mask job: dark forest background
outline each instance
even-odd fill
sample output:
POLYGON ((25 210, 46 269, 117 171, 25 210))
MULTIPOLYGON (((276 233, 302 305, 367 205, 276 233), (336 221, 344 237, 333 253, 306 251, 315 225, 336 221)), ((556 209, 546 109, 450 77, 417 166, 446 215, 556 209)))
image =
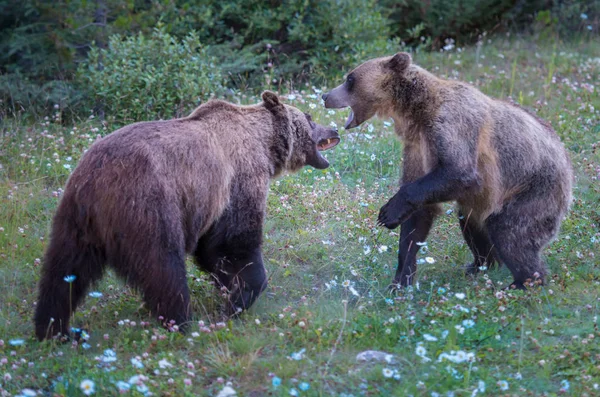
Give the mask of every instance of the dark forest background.
POLYGON ((600 27, 600 0, 578 1, 548 0, 274 0, 267 1, 194 0, 0 0, 0 118, 17 114, 44 115, 56 106, 74 115, 94 109, 126 112, 129 119, 150 113, 158 117, 167 117, 186 111, 191 104, 200 102, 213 95, 223 95, 268 87, 293 89, 308 84, 323 84, 340 75, 341 71, 369 57, 391 54, 401 49, 413 51, 442 51, 473 43, 498 34, 530 35, 532 40, 553 40, 581 36, 597 40, 600 27))

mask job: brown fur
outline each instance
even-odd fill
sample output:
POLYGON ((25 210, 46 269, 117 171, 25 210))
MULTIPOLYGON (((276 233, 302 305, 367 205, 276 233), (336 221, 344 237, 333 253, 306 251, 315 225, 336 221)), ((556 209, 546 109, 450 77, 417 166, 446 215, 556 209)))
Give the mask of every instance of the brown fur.
POLYGON ((539 278, 543 282, 546 270, 540 256, 541 249, 555 236, 571 201, 572 169, 567 153, 549 124, 517 106, 487 96, 468 84, 441 79, 413 64, 409 54, 399 53, 394 56, 369 60, 350 72, 346 82, 323 96, 326 107, 352 107, 346 127, 353 128, 375 115, 394 118, 396 134, 404 141, 402 185, 397 194, 380 210, 379 222, 391 229, 402 223, 398 272, 394 281, 403 285, 412 283, 415 270, 416 241, 424 241, 439 209, 437 203, 456 200, 460 209, 461 227, 475 258, 469 269, 474 272, 485 263, 490 264, 496 260, 506 263, 514 275, 516 287, 522 287, 527 279, 539 278))
POLYGON ((146 302, 155 315, 183 324, 189 319, 189 293, 186 281, 185 253, 192 253, 201 268, 213 274, 218 284, 231 290, 231 311, 235 312, 250 306, 267 284, 261 251, 262 231, 269 181, 284 172, 294 172, 306 164, 325 169, 329 164, 318 152, 317 145, 329 138, 339 141, 336 131, 318 125, 296 108, 281 104, 275 94, 265 91, 261 105, 239 106, 216 100, 202 105, 187 118, 137 123, 124 127, 95 142, 84 155, 68 181, 53 222, 51 241, 45 255, 35 318, 36 334, 40 340, 58 333, 67 335, 69 319, 91 283, 101 278, 107 264, 127 282, 141 291, 146 302), (69 275, 77 276, 71 287, 62 279, 69 275))

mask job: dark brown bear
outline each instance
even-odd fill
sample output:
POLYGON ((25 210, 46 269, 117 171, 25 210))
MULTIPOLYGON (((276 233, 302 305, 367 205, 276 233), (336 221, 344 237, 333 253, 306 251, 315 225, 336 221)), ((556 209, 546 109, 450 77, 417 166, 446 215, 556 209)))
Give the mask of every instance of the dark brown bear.
POLYGON ((58 334, 67 335, 70 317, 91 284, 101 278, 107 265, 128 283, 141 291, 145 301, 154 314, 182 325, 190 318, 190 301, 185 264, 186 253, 192 253, 200 268, 212 274, 218 283, 231 291, 230 313, 236 313, 250 306, 268 284, 261 253, 262 231, 269 181, 283 172, 293 172, 308 164, 321 170, 329 165, 319 152, 335 146, 339 141, 337 131, 314 123, 308 115, 293 107, 280 103, 276 94, 265 91, 262 103, 254 106, 238 106, 218 100, 211 101, 197 108, 189 117, 173 120, 135 123, 120 129, 94 143, 83 157, 68 181, 53 222, 51 239, 44 258, 35 318, 36 335, 40 340, 58 334), (70 286, 63 278, 72 275, 76 277, 70 286))
POLYGON ((327 108, 352 107, 346 128, 353 128, 374 116, 394 118, 395 131, 404 143, 402 182, 400 189, 381 209, 378 221, 389 229, 401 226, 398 266, 394 284, 411 285, 416 269, 415 258, 418 248, 416 243, 425 241, 439 208, 439 202, 454 201, 458 202, 461 230, 475 258, 468 271, 475 272, 484 264, 491 265, 496 261, 506 264, 514 276, 513 286, 523 289, 527 279, 544 281, 546 268, 541 258, 541 251, 556 235, 571 201, 573 175, 570 160, 557 135, 550 125, 519 107, 487 96, 468 84, 441 79, 413 64, 408 53, 399 53, 394 56, 369 60, 349 73, 344 83, 323 96, 327 108))

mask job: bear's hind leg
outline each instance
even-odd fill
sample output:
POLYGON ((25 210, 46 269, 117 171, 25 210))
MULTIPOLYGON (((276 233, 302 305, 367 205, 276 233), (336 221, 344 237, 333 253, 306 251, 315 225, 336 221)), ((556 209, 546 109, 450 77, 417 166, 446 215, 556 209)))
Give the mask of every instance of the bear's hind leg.
POLYGON ((168 244, 161 244, 157 242, 153 247, 145 251, 141 250, 131 250, 137 257, 118 261, 119 265, 115 267, 118 273, 130 284, 141 292, 150 311, 165 325, 177 324, 179 328, 185 327, 190 315, 190 296, 187 282, 184 252, 178 252, 167 249, 168 244))
POLYGON ((513 287, 524 289, 527 280, 535 281, 539 280, 543 284, 547 273, 545 264, 541 258, 541 251, 556 234, 560 224, 561 211, 549 205, 545 206, 534 200, 516 198, 511 202, 507 204, 500 213, 490 216, 486 221, 487 230, 499 260, 509 268, 514 277, 513 287))
POLYGON ((39 284, 39 294, 34 318, 36 335, 39 340, 52 337, 59 333, 64 336, 68 335, 70 317, 76 309, 91 283, 96 281, 102 277, 104 268, 105 258, 103 250, 84 244, 74 235, 74 229, 69 229, 58 232, 56 226, 43 260, 42 274, 39 284))
POLYGON ((201 245, 195 254, 197 263, 204 271, 208 271, 215 279, 217 287, 225 287, 231 293, 227 310, 229 316, 248 309, 262 292, 266 289, 268 282, 260 247, 250 247, 241 243, 227 243, 223 242, 217 246, 208 247, 201 245))
POLYGON ((196 262, 201 269, 210 273, 215 279, 217 287, 226 287, 230 292, 227 314, 234 315, 248 309, 262 292, 266 289, 268 282, 260 247, 262 237, 260 231, 246 231, 234 236, 227 235, 229 221, 226 215, 204 236, 200 239, 195 254, 196 262))
POLYGON ((474 257, 474 261, 467 266, 466 273, 469 274, 477 274, 482 266, 487 266, 488 268, 494 265, 496 261, 494 254, 494 247, 486 233, 486 231, 481 229, 468 215, 464 215, 462 211, 459 211, 459 220, 462 233, 465 240, 474 257))

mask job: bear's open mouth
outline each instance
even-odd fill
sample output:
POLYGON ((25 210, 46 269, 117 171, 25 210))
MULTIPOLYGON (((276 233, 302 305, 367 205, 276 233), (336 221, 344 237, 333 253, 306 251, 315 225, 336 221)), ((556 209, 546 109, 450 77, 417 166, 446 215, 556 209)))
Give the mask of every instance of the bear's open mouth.
POLYGON ((318 142, 317 147, 318 151, 323 151, 328 150, 334 147, 338 144, 339 144, 340 140, 339 138, 326 138, 328 139, 323 139, 318 142))

